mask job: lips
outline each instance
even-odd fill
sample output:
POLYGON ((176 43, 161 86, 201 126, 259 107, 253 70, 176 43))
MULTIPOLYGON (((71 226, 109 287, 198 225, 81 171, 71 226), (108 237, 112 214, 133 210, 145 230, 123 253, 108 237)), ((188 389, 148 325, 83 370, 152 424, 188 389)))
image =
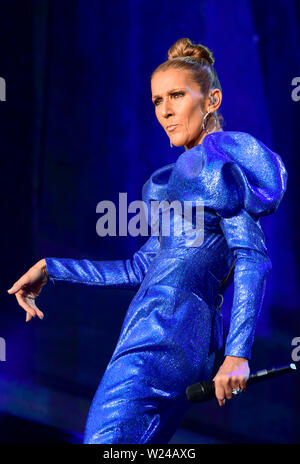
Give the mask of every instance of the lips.
POLYGON ((173 124, 175 125, 171 125, 167 126, 167 130, 169 131, 173 131, 178 125, 179 124, 173 124))

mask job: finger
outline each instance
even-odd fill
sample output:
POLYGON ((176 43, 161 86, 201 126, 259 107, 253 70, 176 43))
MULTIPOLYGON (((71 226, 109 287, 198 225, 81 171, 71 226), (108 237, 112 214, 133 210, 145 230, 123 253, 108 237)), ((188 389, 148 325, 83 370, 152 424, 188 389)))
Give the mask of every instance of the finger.
POLYGON ((226 404, 225 403, 226 399, 225 398, 221 400, 219 398, 218 400, 219 406, 222 407, 226 404))
POLYGON ((12 287, 8 290, 6 291, 10 294, 13 294, 19 291, 24 285, 28 284, 30 279, 29 278, 26 274, 19 279, 19 280, 14 283, 12 287))
POLYGON ((215 395, 217 399, 220 406, 222 406, 224 405, 225 393, 224 388, 221 382, 219 380, 215 382, 215 395))
POLYGON ((34 317, 36 316, 36 312, 35 312, 34 308, 27 303, 23 298, 22 295, 21 295, 17 293, 16 296, 17 300, 19 304, 24 310, 28 312, 34 317))
POLYGON ((35 297, 33 297, 29 295, 24 296, 23 298, 27 300, 25 300, 36 312, 36 313, 40 319, 42 319, 44 318, 44 314, 43 313, 36 305, 35 301, 35 297))
POLYGON ((32 317, 30 313, 28 312, 26 312, 26 322, 30 321, 32 317))
POLYGON ((38 317, 42 320, 44 317, 44 315, 42 311, 38 310, 38 317))
POLYGON ((234 376, 232 376, 230 380, 230 384, 232 389, 238 389, 240 385, 240 377, 234 376))
POLYGON ((216 379, 215 383, 216 391, 216 395, 218 399, 223 400, 224 398, 229 399, 233 398, 232 397, 231 378, 227 375, 221 375, 216 379))
POLYGON ((42 319, 44 318, 44 315, 42 311, 34 304, 34 308, 39 318, 42 319))
POLYGON ((239 383, 240 387, 243 390, 241 391, 245 391, 246 390, 247 382, 246 378, 244 377, 242 378, 241 378, 239 383))
POLYGON ((231 385, 230 378, 227 377, 226 379, 223 379, 223 385, 225 393, 226 400, 227 399, 231 399, 232 397, 232 389, 231 385))

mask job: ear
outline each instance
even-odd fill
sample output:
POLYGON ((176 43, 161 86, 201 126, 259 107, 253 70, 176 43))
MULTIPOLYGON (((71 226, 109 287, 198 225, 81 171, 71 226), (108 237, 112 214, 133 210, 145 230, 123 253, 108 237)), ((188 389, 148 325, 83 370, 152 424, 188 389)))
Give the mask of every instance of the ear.
POLYGON ((222 92, 217 88, 216 88, 212 90, 210 94, 210 102, 209 106, 208 111, 213 112, 217 110, 221 104, 222 98, 222 92))

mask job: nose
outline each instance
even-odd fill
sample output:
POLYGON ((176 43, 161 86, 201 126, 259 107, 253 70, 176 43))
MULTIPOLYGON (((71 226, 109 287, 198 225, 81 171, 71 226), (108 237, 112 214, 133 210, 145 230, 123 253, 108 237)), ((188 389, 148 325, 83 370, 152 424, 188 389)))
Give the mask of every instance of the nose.
POLYGON ((174 114, 174 113, 173 109, 172 104, 169 99, 165 99, 163 103, 162 102, 161 110, 161 114, 164 118, 168 118, 170 116, 174 114))

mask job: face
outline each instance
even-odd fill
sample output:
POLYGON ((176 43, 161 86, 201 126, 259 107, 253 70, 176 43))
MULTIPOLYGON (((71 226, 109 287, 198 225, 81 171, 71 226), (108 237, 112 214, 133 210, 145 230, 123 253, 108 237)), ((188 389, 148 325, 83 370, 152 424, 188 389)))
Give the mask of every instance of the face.
POLYGON ((152 100, 154 104, 156 117, 166 132, 173 145, 178 146, 185 146, 186 151, 201 142, 203 138, 202 122, 210 103, 209 97, 205 100, 200 88, 196 83, 191 80, 190 73, 186 70, 173 69, 171 68, 165 71, 159 71, 153 75, 151 82, 152 100))

